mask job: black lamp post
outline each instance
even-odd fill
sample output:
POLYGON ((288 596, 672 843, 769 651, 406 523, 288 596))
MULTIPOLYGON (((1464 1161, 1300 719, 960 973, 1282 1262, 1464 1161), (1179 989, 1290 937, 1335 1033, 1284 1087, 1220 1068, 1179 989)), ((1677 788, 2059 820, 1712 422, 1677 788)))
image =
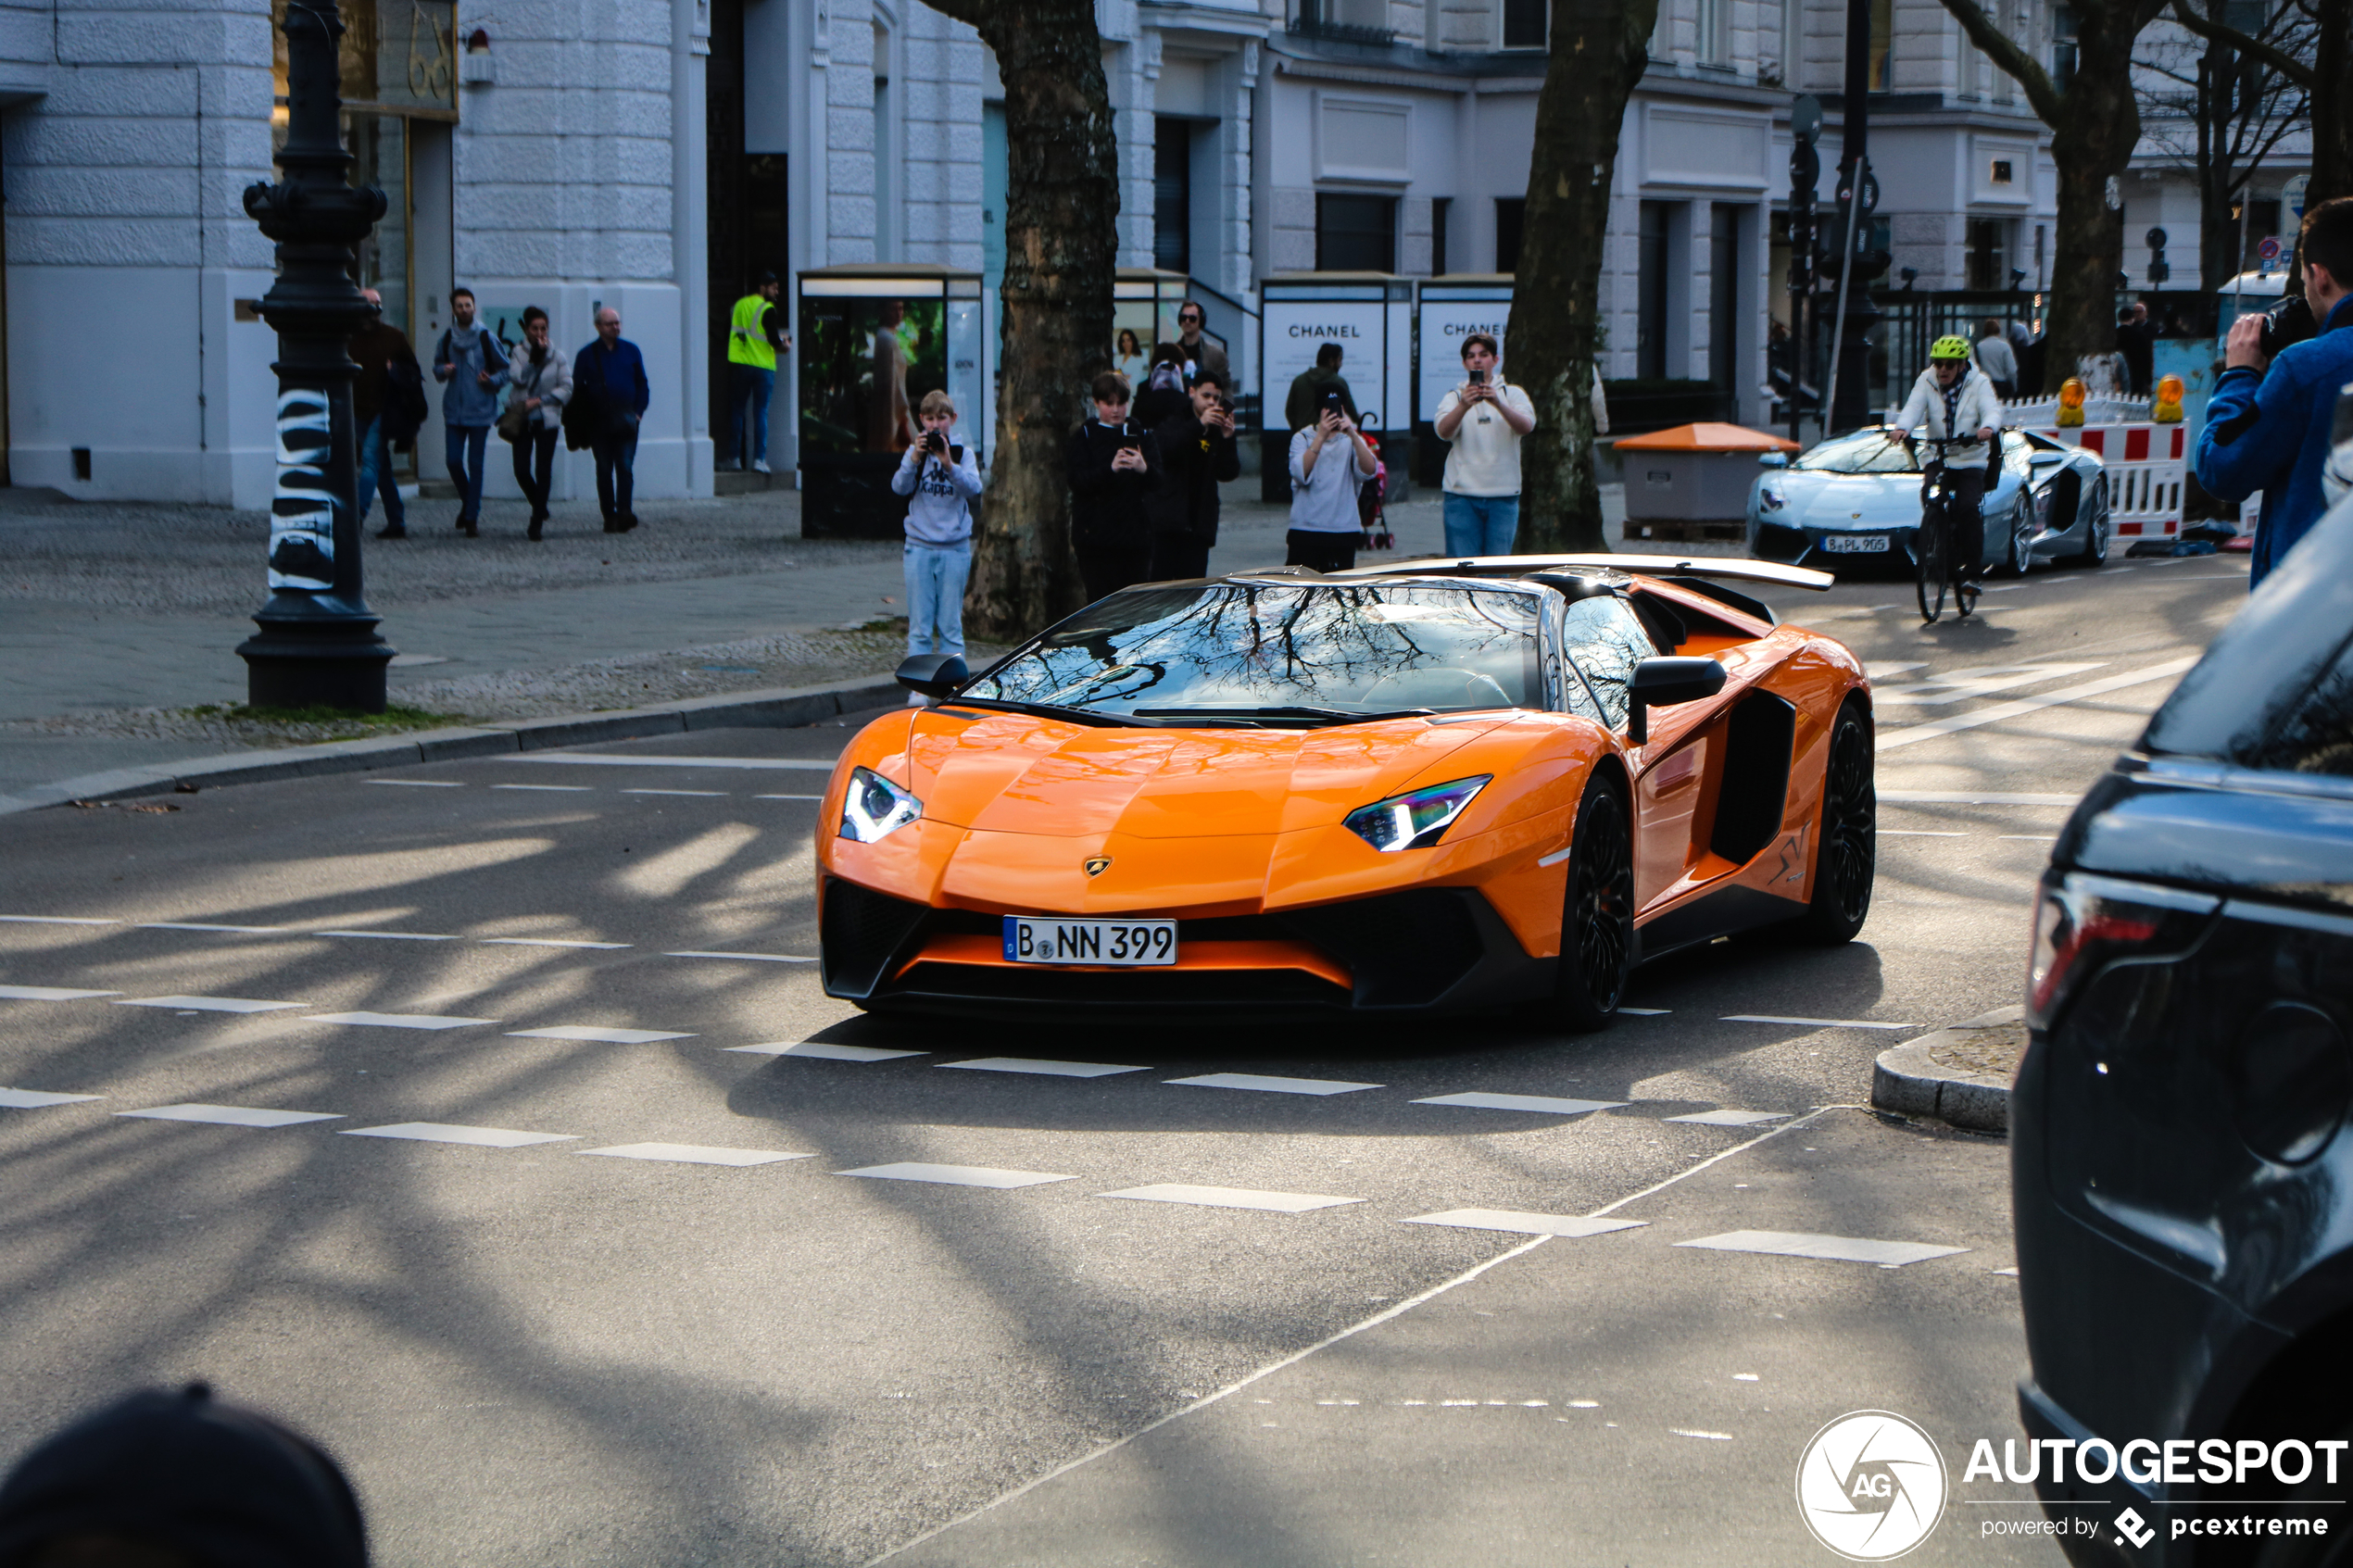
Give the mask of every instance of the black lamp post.
POLYGON ((344 29, 333 0, 288 0, 283 30, 288 44, 288 136, 276 159, 283 182, 246 188, 245 208, 277 246, 278 278, 260 303, 261 315, 280 334, 276 480, 268 564, 271 598, 253 617, 260 631, 235 650, 249 664, 248 702, 257 707, 329 706, 375 713, 386 706, 385 667, 394 656, 363 596, 350 360, 346 345, 371 310, 350 277, 354 248, 387 209, 384 193, 347 182, 351 158, 341 139, 338 44, 344 29))

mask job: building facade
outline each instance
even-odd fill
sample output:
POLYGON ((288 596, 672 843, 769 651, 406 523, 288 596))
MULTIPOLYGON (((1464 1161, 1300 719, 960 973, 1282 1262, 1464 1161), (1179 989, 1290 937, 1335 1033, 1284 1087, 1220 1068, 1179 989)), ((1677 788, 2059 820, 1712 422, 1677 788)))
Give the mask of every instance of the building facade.
MULTIPOLYGON (((347 0, 346 94, 357 170, 394 197, 360 268, 424 353, 447 323, 449 288, 471 286, 494 327, 540 304, 565 345, 585 343, 599 305, 620 307, 656 386, 638 469, 645 495, 710 494, 714 459, 734 456, 724 364, 728 307, 761 273, 887 262, 977 269, 992 289, 1004 255, 1005 122, 993 58, 971 29, 909 0, 347 0)), ((12 481, 84 495, 264 505, 271 481, 274 335, 249 309, 271 282, 271 256, 239 200, 247 182, 272 178, 273 20, 266 0, 169 0, 133 11, 108 0, 0 1, 0 157, 5 157, 6 449, 12 481)), ((1120 159, 1119 263, 1179 275, 1214 300, 1213 324, 1247 337, 1266 280, 1307 271, 1379 271, 1405 279, 1507 272, 1515 266, 1550 7, 1541 0, 1098 0, 1120 159)), ((1649 68, 1629 107, 1615 180, 1602 293, 1610 379, 1717 386, 1743 421, 1761 420, 1769 323, 1782 316, 1791 96, 1840 91, 1845 6, 1837 0, 1663 0, 1649 68)), ((1883 242, 1921 289, 2038 285, 2047 275, 2055 187, 2047 138, 2016 86, 1968 44, 1937 0, 1876 0, 1871 134, 1883 242)), ((2064 9, 2046 0, 2003 0, 2005 23, 2045 60, 2065 51, 2064 9)), ((789 470, 798 419, 788 363, 772 417, 771 462, 789 470)), ((1826 202, 1839 135, 1834 100, 1822 144, 1826 202)), ((420 439, 422 475, 441 475, 439 431, 420 439)), ((575 454, 560 483, 585 495, 585 463, 575 454)))

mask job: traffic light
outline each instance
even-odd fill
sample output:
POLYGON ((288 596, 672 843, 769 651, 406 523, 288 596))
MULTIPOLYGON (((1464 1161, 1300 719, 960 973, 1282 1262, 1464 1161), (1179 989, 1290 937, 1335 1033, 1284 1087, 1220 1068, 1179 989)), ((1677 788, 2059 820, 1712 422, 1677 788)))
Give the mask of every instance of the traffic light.
POLYGON ((1885 275, 1893 262, 1889 252, 1871 244, 1874 230, 1870 220, 1880 196, 1878 182, 1866 164, 1859 169, 1860 215, 1850 215, 1857 195, 1856 170, 1843 175, 1833 211, 1825 221, 1818 266, 1822 277, 1836 281, 1843 269, 1843 250, 1848 241, 1851 221, 1856 267, 1849 285, 1869 282, 1885 275))

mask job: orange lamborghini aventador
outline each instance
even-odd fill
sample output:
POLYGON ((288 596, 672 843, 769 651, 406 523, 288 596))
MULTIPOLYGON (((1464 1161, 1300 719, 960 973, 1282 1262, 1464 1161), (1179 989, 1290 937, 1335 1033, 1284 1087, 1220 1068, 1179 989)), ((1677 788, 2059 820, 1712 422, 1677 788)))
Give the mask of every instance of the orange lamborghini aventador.
POLYGON ((1597 1028, 1616 1010, 1633 964, 1718 935, 1776 923, 1829 944, 1853 938, 1869 909, 1876 856, 1869 687, 1858 660, 1838 641, 1791 625, 1732 583, 1822 589, 1829 574, 1762 562, 1604 556, 1447 559, 1324 575, 1295 568, 1134 587, 1094 604, 975 676, 950 657, 911 658, 899 679, 938 702, 875 720, 842 753, 821 809, 817 856, 825 990, 867 1009, 988 1014, 1409 1013, 1537 1007, 1571 1028, 1597 1028))

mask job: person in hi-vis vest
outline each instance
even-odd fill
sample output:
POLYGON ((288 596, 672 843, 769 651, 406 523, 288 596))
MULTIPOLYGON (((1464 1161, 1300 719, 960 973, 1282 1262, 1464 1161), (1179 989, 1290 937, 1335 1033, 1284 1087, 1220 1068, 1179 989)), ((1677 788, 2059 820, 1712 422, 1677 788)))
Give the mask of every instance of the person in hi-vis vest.
POLYGON ((765 474, 772 471, 766 458, 769 409, 774 387, 778 352, 791 349, 790 335, 784 331, 779 307, 780 282, 775 272, 762 272, 753 292, 736 300, 732 312, 728 345, 730 370, 730 421, 736 439, 734 466, 765 474))

